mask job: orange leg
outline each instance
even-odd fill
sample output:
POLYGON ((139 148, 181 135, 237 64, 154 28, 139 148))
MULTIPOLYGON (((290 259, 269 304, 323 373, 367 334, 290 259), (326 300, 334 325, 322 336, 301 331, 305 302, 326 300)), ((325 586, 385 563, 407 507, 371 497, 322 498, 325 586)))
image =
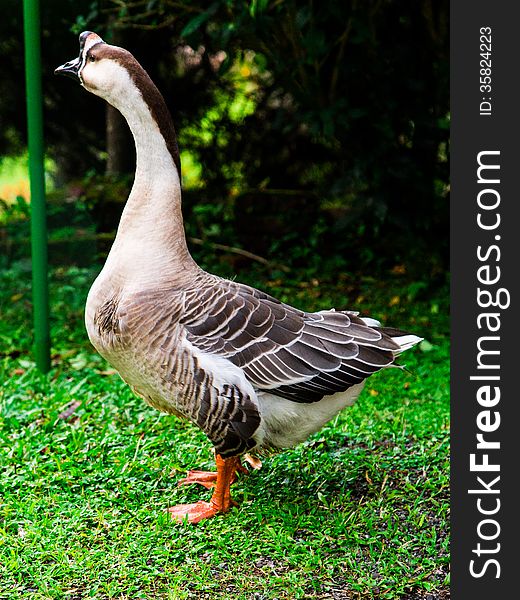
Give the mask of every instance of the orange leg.
MULTIPOLYGON (((184 485, 199 484, 209 489, 215 488, 217 481, 217 472, 213 471, 190 470, 185 478, 178 481, 178 486, 184 485)), ((237 479, 236 475, 238 472, 248 474, 249 472, 246 467, 242 464, 241 460, 237 456, 236 462, 235 473, 231 481, 232 485, 237 479)), ((247 455, 245 460, 248 460, 247 455)))
POLYGON ((240 461, 240 457, 223 458, 217 454, 216 459, 217 470, 216 474, 211 474, 207 472, 190 472, 185 480, 181 480, 180 484, 196 483, 200 483, 206 487, 215 487, 210 502, 200 501, 193 504, 178 505, 167 509, 178 522, 187 519, 189 523, 197 523, 202 520, 213 516, 219 513, 224 513, 229 511, 236 503, 232 500, 230 492, 230 486, 236 479, 236 474, 238 470, 244 469, 240 461), (215 475, 215 481, 212 480, 215 475))

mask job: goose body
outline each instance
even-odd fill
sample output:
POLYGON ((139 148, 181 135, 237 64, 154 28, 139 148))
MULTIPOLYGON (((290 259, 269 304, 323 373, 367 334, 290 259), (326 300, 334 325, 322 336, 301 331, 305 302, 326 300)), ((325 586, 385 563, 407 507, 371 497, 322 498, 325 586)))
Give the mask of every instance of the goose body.
POLYGON ((290 447, 300 443, 358 398, 367 376, 393 364, 398 355, 422 339, 393 329, 384 329, 373 319, 359 317, 355 312, 329 310, 315 313, 300 311, 256 289, 203 271, 193 260, 187 248, 181 210, 180 164, 173 124, 161 94, 133 56, 124 49, 109 45, 93 32, 80 34, 80 56, 55 70, 77 78, 85 88, 116 106, 127 120, 135 140, 137 158, 135 181, 122 215, 116 238, 103 268, 88 294, 85 313, 86 329, 93 345, 140 397, 159 410, 184 417, 202 429, 216 449, 217 475, 193 471, 184 482, 216 487, 210 502, 171 508, 173 516, 195 522, 230 508, 233 504, 228 490, 240 467, 241 454, 290 447))

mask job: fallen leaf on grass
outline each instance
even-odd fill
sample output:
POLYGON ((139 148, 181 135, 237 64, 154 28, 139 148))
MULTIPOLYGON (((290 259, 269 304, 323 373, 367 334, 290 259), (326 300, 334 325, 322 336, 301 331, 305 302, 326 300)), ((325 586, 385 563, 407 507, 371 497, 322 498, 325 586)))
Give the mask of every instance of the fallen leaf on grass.
POLYGON ((75 411, 81 404, 81 401, 72 401, 63 412, 61 412, 58 416, 58 418, 64 420, 68 420, 75 411))

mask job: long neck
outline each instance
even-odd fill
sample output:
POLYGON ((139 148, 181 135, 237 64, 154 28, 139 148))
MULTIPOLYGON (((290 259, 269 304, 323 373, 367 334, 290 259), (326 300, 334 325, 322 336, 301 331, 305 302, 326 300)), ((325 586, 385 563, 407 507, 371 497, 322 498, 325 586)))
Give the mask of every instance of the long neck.
POLYGON ((188 274, 198 269, 187 249, 181 209, 181 190, 179 168, 172 148, 176 150, 173 126, 163 100, 155 86, 143 93, 135 88, 123 99, 116 106, 127 120, 134 138, 137 156, 135 179, 131 192, 124 209, 109 260, 116 260, 118 268, 123 277, 141 280, 168 280, 188 274), (164 109, 159 117, 147 101, 151 95, 154 102, 161 103, 164 109))

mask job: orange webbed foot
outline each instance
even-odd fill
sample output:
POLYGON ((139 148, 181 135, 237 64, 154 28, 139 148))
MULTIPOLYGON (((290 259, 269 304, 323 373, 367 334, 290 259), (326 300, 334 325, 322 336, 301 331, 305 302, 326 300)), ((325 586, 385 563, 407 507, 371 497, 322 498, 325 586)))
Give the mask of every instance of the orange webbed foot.
POLYGON ((181 504, 168 508, 167 510, 176 521, 182 522, 186 520, 190 523, 194 524, 206 519, 214 516, 220 512, 217 506, 210 502, 201 501, 191 504, 181 504))
POLYGON ((238 471, 245 468, 241 465, 239 457, 224 458, 217 454, 216 457, 217 473, 198 471, 190 471, 187 477, 178 483, 182 485, 194 483, 199 483, 207 487, 215 487, 210 502, 200 501, 193 504, 177 505, 167 509, 174 519, 178 521, 186 520, 191 523, 197 523, 204 519, 212 517, 219 513, 225 513, 238 504, 231 497, 230 486, 236 479, 238 471))

